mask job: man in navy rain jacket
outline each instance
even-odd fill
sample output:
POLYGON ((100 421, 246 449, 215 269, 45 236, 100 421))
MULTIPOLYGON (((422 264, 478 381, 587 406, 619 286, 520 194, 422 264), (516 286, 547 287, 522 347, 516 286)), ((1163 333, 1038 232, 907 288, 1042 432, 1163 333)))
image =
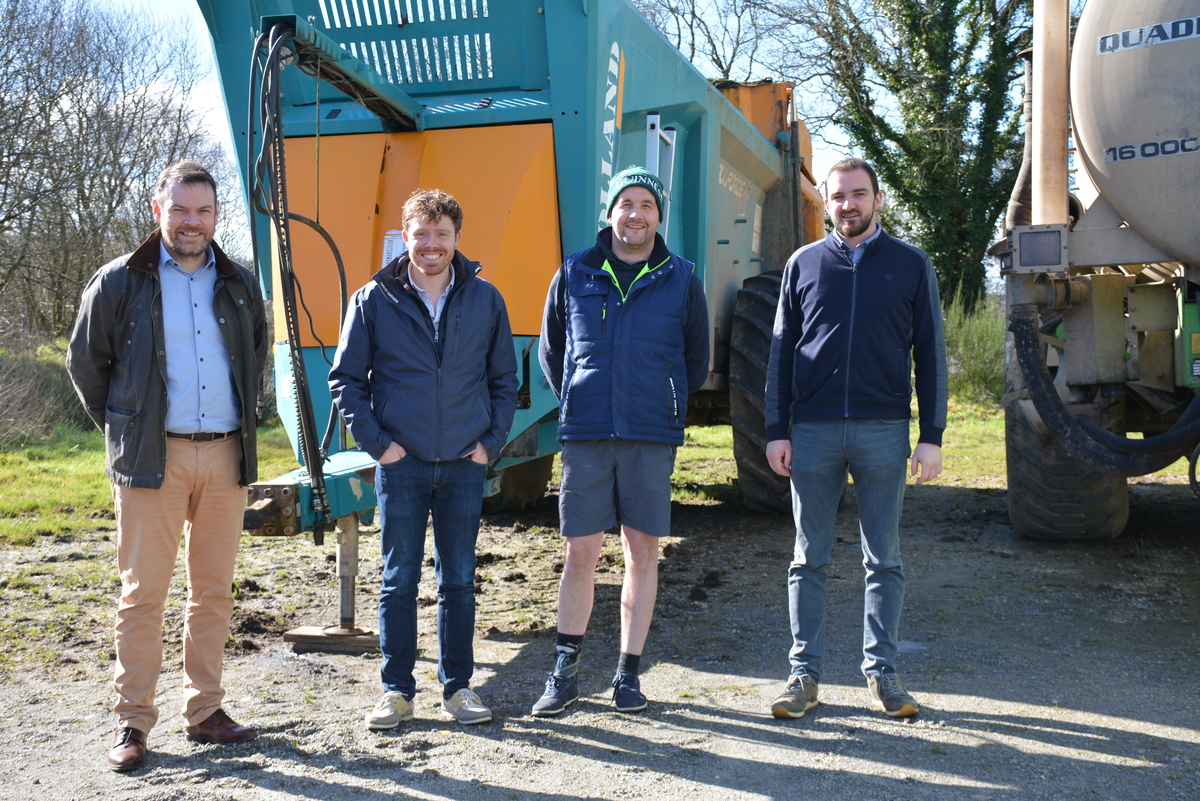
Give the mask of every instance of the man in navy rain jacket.
POLYGON ((466 725, 491 721, 491 713, 469 686, 473 668, 475 550, 486 467, 504 447, 517 403, 516 360, 505 304, 497 289, 477 276, 480 267, 457 252, 463 215, 457 202, 443 191, 417 191, 405 202, 402 234, 409 251, 383 268, 352 297, 329 379, 332 396, 358 447, 378 460, 376 484, 384 564, 379 613, 384 695, 365 720, 370 729, 389 729, 413 717, 417 639, 417 592, 423 560, 426 525, 432 511, 438 598, 439 673, 445 711, 466 725))

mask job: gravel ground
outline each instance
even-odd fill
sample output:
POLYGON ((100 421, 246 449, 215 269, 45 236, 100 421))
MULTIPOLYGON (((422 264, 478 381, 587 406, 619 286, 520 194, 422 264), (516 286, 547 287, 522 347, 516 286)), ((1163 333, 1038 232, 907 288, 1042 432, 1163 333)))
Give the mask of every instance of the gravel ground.
MULTIPOLYGON (((767 708, 787 674, 786 571, 793 533, 783 518, 752 514, 731 500, 677 505, 674 534, 665 543, 658 610, 643 663, 642 683, 652 705, 640 715, 619 715, 609 705, 607 682, 615 662, 621 555, 614 542, 607 550, 581 676, 582 700, 557 720, 528 717, 551 659, 558 542, 552 496, 532 511, 491 518, 481 535, 476 688, 497 714, 492 724, 462 728, 441 714, 434 661, 433 607, 423 608, 417 719, 390 732, 368 732, 360 721, 379 693, 377 655, 294 654, 280 639, 285 627, 334 623, 336 608, 331 544, 246 539, 240 559, 238 611, 226 661, 227 708, 237 720, 261 727, 258 741, 227 747, 190 744, 182 734, 178 661, 180 597, 173 594, 160 703, 163 712, 145 769, 119 776, 103 760, 111 731, 111 613, 116 594, 111 532, 0 553, 0 597, 7 619, 0 660, 0 799, 602 799, 682 797, 732 799, 1200 799, 1200 722, 1196 674, 1200 645, 1200 554, 1194 534, 1197 503, 1186 486, 1143 481, 1131 487, 1133 524, 1119 541, 1078 545, 1019 541, 1007 524, 1004 490, 995 486, 910 487, 903 532, 908 589, 900 667, 907 686, 923 704, 922 715, 910 721, 889 720, 872 708, 858 669, 861 628, 861 566, 852 494, 840 519, 830 585, 829 654, 820 705, 800 721, 775 721, 767 708)), ((363 537, 359 616, 372 620, 378 585, 377 534, 363 537)))

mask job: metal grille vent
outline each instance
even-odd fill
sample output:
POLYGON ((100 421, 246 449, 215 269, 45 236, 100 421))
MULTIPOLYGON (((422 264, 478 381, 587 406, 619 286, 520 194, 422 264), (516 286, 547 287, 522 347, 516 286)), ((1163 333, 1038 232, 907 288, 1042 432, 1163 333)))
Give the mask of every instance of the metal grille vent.
POLYGON ((543 106, 548 106, 549 102, 528 98, 506 98, 494 101, 490 98, 485 98, 481 101, 447 104, 427 107, 426 112, 433 114, 458 112, 476 110, 481 108, 504 109, 543 106), (491 101, 485 105, 483 101, 491 101))
MULTIPOLYGON (((392 83, 412 84, 490 79, 494 77, 490 32, 407 38, 364 39, 342 43, 355 57, 361 59, 392 83)), ((488 0, 319 0, 325 29, 409 26, 422 23, 471 20, 489 17, 488 0)))
POLYGON ((364 27, 379 25, 411 24, 426 22, 485 18, 489 16, 488 0, 319 0, 325 28, 364 27))

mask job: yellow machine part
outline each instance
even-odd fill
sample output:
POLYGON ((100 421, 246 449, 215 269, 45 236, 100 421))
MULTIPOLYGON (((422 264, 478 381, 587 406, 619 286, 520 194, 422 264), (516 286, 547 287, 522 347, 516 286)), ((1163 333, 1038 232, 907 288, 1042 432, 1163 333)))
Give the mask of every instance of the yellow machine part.
MULTIPOLYGON (((403 204, 415 189, 440 189, 456 197, 464 212, 459 251, 483 266, 480 276, 496 285, 505 299, 514 335, 538 335, 547 288, 562 259, 552 127, 547 123, 385 134, 363 134, 323 137, 319 141, 314 137, 290 138, 285 142, 289 210, 318 221, 331 235, 342 254, 349 293, 366 284, 383 265, 385 238, 389 231, 400 231, 403 204)), ((317 336, 329 347, 337 343, 340 308, 336 264, 323 239, 308 226, 292 221, 293 262, 317 336)), ((302 346, 316 346, 301 311, 302 346)), ((276 304, 276 332, 284 331, 280 304, 276 304)))

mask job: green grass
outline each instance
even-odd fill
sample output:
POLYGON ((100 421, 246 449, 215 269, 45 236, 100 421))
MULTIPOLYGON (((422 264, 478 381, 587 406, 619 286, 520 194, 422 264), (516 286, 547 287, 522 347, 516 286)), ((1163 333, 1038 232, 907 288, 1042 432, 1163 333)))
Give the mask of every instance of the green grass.
MULTIPOLYGON (((26 439, 23 445, 0 452, 0 546, 30 546, 41 537, 69 539, 86 532, 114 532, 110 486, 103 469, 103 441, 99 431, 80 432, 61 425, 50 434, 26 439)), ((1003 410, 993 402, 965 401, 957 397, 950 405, 949 424, 943 441, 944 471, 937 484, 1004 489, 1006 478, 1003 410)), ((689 427, 684 445, 678 449, 673 482, 673 500, 690 504, 739 503, 730 426, 689 427)), ((285 474, 297 466, 282 426, 258 429, 260 477, 265 480, 285 474)), ((1187 461, 1181 460, 1155 475, 1134 481, 1186 481, 1187 461)), ((917 428, 915 419, 911 430, 915 442, 917 428)))
POLYGON ((675 468, 672 478, 672 500, 703 503, 731 501, 740 496, 732 480, 736 477, 736 469, 732 449, 732 430, 730 426, 712 426, 708 427, 691 427, 686 430, 684 445, 677 449, 675 468))
POLYGON ((24 445, 0 453, 0 542, 15 545, 32 545, 39 536, 69 535, 77 531, 113 530, 110 484, 104 474, 104 445, 99 431, 80 432, 66 427, 59 427, 47 437, 27 439, 24 445))
MULTIPOLYGON (((110 484, 104 472, 104 442, 98 429, 82 432, 60 425, 50 435, 26 438, 22 445, 0 452, 0 545, 29 546, 40 537, 71 538, 79 532, 115 531, 110 484)), ((296 463, 282 428, 276 427, 259 431, 260 475, 268 479, 295 469, 296 463)))

